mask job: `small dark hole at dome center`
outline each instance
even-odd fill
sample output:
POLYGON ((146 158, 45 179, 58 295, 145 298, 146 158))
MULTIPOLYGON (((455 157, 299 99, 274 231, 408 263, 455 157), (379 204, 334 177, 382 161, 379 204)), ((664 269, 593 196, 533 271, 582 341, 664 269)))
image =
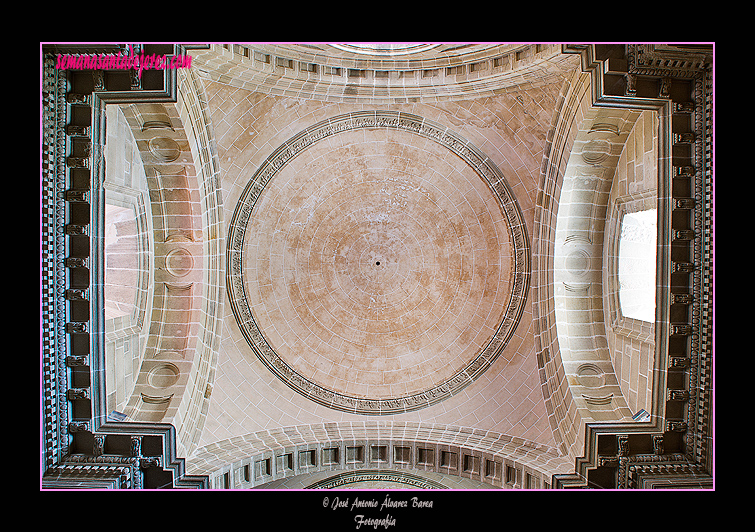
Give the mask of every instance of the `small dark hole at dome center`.
POLYGON ((376 261, 376 265, 380 266, 378 265, 380 265, 380 261, 376 261))

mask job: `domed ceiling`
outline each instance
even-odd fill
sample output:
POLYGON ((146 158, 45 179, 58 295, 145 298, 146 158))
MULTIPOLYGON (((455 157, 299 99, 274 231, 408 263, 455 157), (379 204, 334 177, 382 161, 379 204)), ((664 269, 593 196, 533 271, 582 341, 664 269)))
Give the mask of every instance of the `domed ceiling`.
POLYGON ((367 45, 221 44, 193 52, 193 67, 204 85, 221 171, 226 249, 226 298, 222 341, 200 448, 269 430, 318 424, 420 422, 479 429, 519 437, 546 446, 556 445, 544 403, 532 331, 534 326, 530 304, 531 234, 543 152, 565 75, 576 67, 576 57, 562 55, 558 46, 487 44, 373 47, 367 45), (461 78, 444 67, 455 61, 457 65, 487 62, 481 71, 469 66, 461 78), (500 90, 464 95, 467 83, 495 84, 500 90), (418 71, 436 65, 442 77, 434 87, 418 71), (383 82, 389 86, 385 98, 361 97, 383 82), (417 102, 405 99, 409 85, 421 91, 417 102), (365 77, 350 78, 351 67, 366 72, 365 77), (531 68, 538 73, 525 81, 518 77, 531 68), (337 80, 325 67, 343 67, 337 80), (389 66, 387 79, 376 76, 389 66), (447 97, 437 98, 441 85, 447 97))
MULTIPOLYGON (((670 182, 672 164, 661 164, 672 130, 669 116, 691 131, 673 130, 674 147, 693 143, 691 104, 678 94, 658 108, 613 96, 594 106, 598 68, 622 68, 621 62, 588 64, 591 50, 554 44, 310 43, 188 44, 192 67, 175 75, 175 101, 148 94, 113 102, 129 144, 107 143, 134 155, 133 161, 113 152, 108 163, 108 257, 109 292, 109 337, 93 359, 92 376, 107 368, 108 384, 95 383, 97 421, 104 404, 116 419, 175 426, 176 456, 184 456, 189 476, 209 476, 212 488, 309 487, 451 487, 458 478, 467 487, 548 488, 556 474, 571 475, 586 446, 597 454, 596 435, 611 422, 638 434, 667 420, 664 434, 688 431, 680 411, 691 396, 666 383, 665 365, 687 367, 677 341, 657 351, 653 342, 667 333, 647 334, 643 324, 608 320, 616 313, 614 249, 624 211, 659 203, 658 218, 682 241, 697 234, 669 214, 670 200, 650 185, 670 182), (123 258, 123 283, 118 280, 118 258, 123 258)), ((697 295, 676 292, 656 310, 656 325, 687 310, 697 295)), ((681 441, 649 432, 640 440, 657 456, 681 441)), ((674 322, 668 334, 681 342, 694 330, 691 324, 674 322)), ((615 457, 594 455, 576 466, 583 469, 615 457)), ((674 264, 684 276, 695 268, 692 262, 674 264)), ((680 198, 674 208, 691 209, 693 198, 680 198)), ((63 426, 58 428, 83 432, 84 422, 63 426)), ((81 268, 87 261, 76 257, 66 268, 81 268)), ((78 301, 84 295, 73 289, 64 295, 78 301)), ((80 138, 83 151, 98 137, 80 138)), ((669 252, 671 233, 659 230, 669 252)), ((664 78, 655 91, 670 89, 664 78)), ((65 200, 77 203, 79 190, 65 200)), ((76 389, 76 401, 89 392, 76 389)))
MULTIPOLYGON (((412 457, 432 429, 432 441, 458 447, 460 465, 462 447, 485 453, 489 445, 518 457, 534 452, 531 473, 553 459, 566 468, 544 399, 535 341, 531 283, 533 227, 543 159, 563 84, 578 66, 578 57, 562 54, 558 45, 465 44, 461 45, 277 44, 251 43, 194 50, 192 66, 204 88, 220 169, 226 249, 222 338, 202 432, 189 464, 193 470, 220 473, 219 464, 252 464, 254 481, 237 481, 255 487, 311 469, 271 453, 269 469, 259 454, 282 445, 287 449, 341 442, 340 457, 348 456, 348 442, 381 446, 385 440, 402 441, 412 457)), ((481 458, 472 469, 483 468, 501 483, 502 457, 481 458)), ((368 456, 361 467, 388 467, 368 456)))
POLYGON ((236 207, 229 235, 229 292, 236 319, 250 345, 263 362, 294 390, 330 408, 365 414, 397 413, 421 408, 453 395, 486 370, 505 347, 523 310, 529 275, 529 257, 523 215, 498 166, 467 140, 440 125, 411 114, 388 111, 362 112, 332 117, 307 128, 274 151, 248 183, 236 207))

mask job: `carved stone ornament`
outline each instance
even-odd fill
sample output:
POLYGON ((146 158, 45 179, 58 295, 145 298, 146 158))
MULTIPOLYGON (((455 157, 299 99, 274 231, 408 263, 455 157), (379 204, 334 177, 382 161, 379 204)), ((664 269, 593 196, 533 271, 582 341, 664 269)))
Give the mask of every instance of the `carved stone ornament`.
POLYGON ((150 457, 146 458, 141 458, 139 461, 140 469, 144 470, 153 467, 157 468, 161 467, 161 461, 159 457, 150 457))
POLYGON ((105 435, 95 435, 93 438, 93 455, 96 457, 103 455, 104 451, 105 435))
POLYGON ((653 437, 653 442, 655 453, 656 455, 660 455, 664 454, 664 442, 663 435, 657 435, 653 437))
POLYGON ((618 436, 617 441, 619 448, 619 456, 623 457, 628 456, 629 452, 629 441, 627 436, 618 436))
POLYGON ((433 480, 409 473, 397 471, 363 470, 365 471, 353 471, 342 473, 307 486, 306 489, 341 489, 355 483, 373 482, 382 483, 396 483, 411 487, 413 489, 447 489, 447 487, 440 483, 433 480))
POLYGON ((663 80, 665 85, 671 82, 669 78, 691 78, 697 76, 704 69, 708 59, 705 53, 691 53, 687 51, 676 51, 669 49, 659 49, 655 44, 627 44, 627 50, 628 70, 631 75, 659 77, 663 80))

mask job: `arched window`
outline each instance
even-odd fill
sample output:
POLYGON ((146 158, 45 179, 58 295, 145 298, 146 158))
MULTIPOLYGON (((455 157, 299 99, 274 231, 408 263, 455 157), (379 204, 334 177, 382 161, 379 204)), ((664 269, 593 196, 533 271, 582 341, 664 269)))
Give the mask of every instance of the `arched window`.
POLYGON ((622 217, 619 241, 618 264, 619 298, 621 313, 627 317, 651 323, 655 322, 656 264, 657 222, 657 209, 649 209, 636 212, 626 213, 622 217))

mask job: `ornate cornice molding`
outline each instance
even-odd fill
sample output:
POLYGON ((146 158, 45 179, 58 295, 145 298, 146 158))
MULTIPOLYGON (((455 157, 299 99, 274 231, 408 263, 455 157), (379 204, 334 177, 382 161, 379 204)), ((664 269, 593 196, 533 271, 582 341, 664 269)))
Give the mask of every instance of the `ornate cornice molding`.
POLYGON ((629 74, 655 77, 660 78, 695 78, 702 72, 710 68, 711 62, 711 53, 697 52, 667 45, 645 44, 627 44, 626 49, 626 57, 629 74))

